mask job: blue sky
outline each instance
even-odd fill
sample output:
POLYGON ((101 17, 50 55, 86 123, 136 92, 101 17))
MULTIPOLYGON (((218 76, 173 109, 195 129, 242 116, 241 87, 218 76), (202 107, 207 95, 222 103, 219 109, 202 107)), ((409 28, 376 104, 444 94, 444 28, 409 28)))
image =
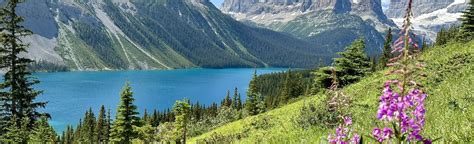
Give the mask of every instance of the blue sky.
MULTIPOLYGON (((209 0, 213 3, 215 3, 213 4, 217 6, 215 7, 220 7, 224 0, 209 0)), ((388 5, 390 0, 382 0, 382 4, 383 3, 382 5, 384 6, 385 9, 388 5)))

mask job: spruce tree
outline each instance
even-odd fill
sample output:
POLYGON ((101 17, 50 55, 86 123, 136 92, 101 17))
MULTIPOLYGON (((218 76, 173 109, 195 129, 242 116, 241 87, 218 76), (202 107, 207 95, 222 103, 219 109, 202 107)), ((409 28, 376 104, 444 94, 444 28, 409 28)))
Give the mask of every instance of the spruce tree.
POLYGON ((104 130, 105 128, 104 135, 104 143, 109 143, 110 139, 111 131, 112 122, 110 109, 108 109, 106 116, 106 124, 104 130))
POLYGON ((40 82, 36 79, 32 79, 31 74, 26 67, 34 60, 19 56, 20 53, 26 53, 29 45, 24 43, 21 39, 32 34, 33 33, 22 25, 24 21, 23 17, 17 15, 17 6, 24 1, 20 0, 8 0, 3 8, 0 9, 0 69, 4 69, 6 72, 4 75, 4 82, 0 84, 0 119, 0 134, 5 133, 5 122, 9 121, 13 115, 16 117, 17 126, 21 126, 19 124, 24 117, 28 117, 30 121, 28 127, 32 129, 35 121, 43 114, 36 110, 39 108, 43 108, 46 104, 46 102, 39 102, 34 99, 43 92, 41 91, 37 91, 32 87, 40 82))
POLYGON ((233 98, 233 102, 232 107, 237 110, 241 110, 242 108, 242 103, 240 95, 238 92, 238 88, 235 88, 233 98))
POLYGON ((247 97, 245 105, 246 112, 250 115, 254 115, 258 114, 258 110, 257 106, 258 102, 258 89, 256 83, 257 75, 255 69, 252 80, 250 81, 249 88, 247 92, 247 97))
POLYGON ((134 127, 139 127, 140 125, 140 119, 138 116, 137 107, 132 103, 134 102, 133 93, 130 86, 129 87, 129 83, 127 83, 124 87, 121 93, 121 97, 120 99, 121 101, 117 109, 117 112, 116 119, 112 127, 112 141, 119 143, 130 144, 133 139, 137 137, 137 133, 138 132, 134 131, 134 127))
POLYGON ((104 105, 102 105, 100 109, 97 121, 97 124, 95 128, 96 138, 94 139, 96 139, 98 143, 105 143, 106 141, 106 137, 108 136, 104 136, 107 134, 107 117, 104 105))
POLYGON ((365 43, 363 38, 354 41, 349 47, 348 46, 344 52, 337 53, 343 57, 337 58, 334 60, 334 64, 339 75, 338 77, 340 82, 340 85, 344 86, 358 81, 368 73, 370 72, 370 61, 365 52, 365 43))
POLYGON ((96 135, 95 127, 97 124, 95 116, 92 110, 92 108, 90 108, 85 114, 85 116, 82 124, 81 139, 84 142, 89 143, 93 143, 98 141, 95 139, 97 134, 96 135))
POLYGON ((469 7, 464 11, 462 16, 461 21, 462 22, 461 29, 460 39, 466 41, 467 41, 471 40, 474 35, 474 0, 469 0, 469 7))
POLYGON ((41 119, 35 122, 35 127, 32 132, 31 137, 31 142, 36 143, 46 144, 47 143, 54 143, 56 140, 56 134, 53 128, 48 124, 47 117, 42 116, 41 119))
POLYGON ((294 85, 293 84, 293 75, 291 69, 289 69, 286 76, 285 80, 282 87, 282 90, 279 97, 280 98, 278 104, 281 105, 286 104, 288 101, 292 96, 292 90, 294 85))
POLYGON ((392 49, 392 45, 393 39, 392 30, 390 27, 385 38, 385 42, 383 48, 382 54, 379 60, 378 69, 384 69, 386 66, 388 62, 392 57, 392 52, 391 54, 392 49))
POLYGON ((230 92, 228 89, 227 94, 221 105, 222 106, 230 107, 232 105, 232 101, 230 97, 230 92))
POLYGON ((179 101, 178 99, 175 104, 173 108, 173 113, 175 113, 175 123, 176 137, 178 138, 178 142, 181 143, 186 144, 187 137, 186 139, 187 133, 188 128, 187 130, 189 120, 190 106, 187 100, 179 101))
POLYGON ((79 122, 79 124, 78 124, 74 133, 74 142, 78 143, 82 143, 83 142, 81 138, 82 138, 81 132, 82 130, 82 119, 80 119, 79 122))

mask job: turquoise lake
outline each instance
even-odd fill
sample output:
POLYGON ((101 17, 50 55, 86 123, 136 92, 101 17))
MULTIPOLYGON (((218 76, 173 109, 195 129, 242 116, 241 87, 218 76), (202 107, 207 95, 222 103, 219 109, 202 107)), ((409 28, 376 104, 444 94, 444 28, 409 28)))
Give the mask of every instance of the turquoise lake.
MULTIPOLYGON (((65 129, 67 125, 71 124, 75 126, 84 115, 85 111, 91 107, 96 115, 101 105, 111 109, 113 119, 120 97, 120 92, 126 81, 130 82, 134 93, 135 103, 138 107, 141 115, 145 109, 151 111, 155 109, 160 110, 171 108, 176 100, 180 100, 186 98, 190 99, 193 103, 198 101, 202 104, 208 105, 214 102, 219 102, 226 96, 227 90, 232 90, 237 87, 243 99, 245 99, 248 84, 251 79, 254 69, 185 69, 181 70, 138 71, 119 71, 97 72, 68 72, 46 73, 36 73, 33 75, 42 82, 35 87, 39 90, 44 90, 44 93, 37 99, 41 101, 48 101, 47 107, 43 110, 49 113, 52 117, 50 123, 55 129, 59 133, 65 129)), ((261 74, 284 71, 287 69, 275 68, 269 68, 267 69, 258 69, 256 73, 261 74)))

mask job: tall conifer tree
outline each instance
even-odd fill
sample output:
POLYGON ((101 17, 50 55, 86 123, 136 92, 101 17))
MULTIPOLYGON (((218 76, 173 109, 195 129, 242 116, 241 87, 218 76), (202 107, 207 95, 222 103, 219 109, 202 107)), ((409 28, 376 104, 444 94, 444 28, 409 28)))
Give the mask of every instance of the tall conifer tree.
POLYGON ((97 120, 97 124, 95 128, 96 135, 96 139, 98 143, 105 143, 106 141, 106 137, 108 136, 104 136, 107 134, 107 117, 104 104, 102 105, 99 111, 98 119, 97 120))
POLYGON ((379 62, 378 68, 380 69, 384 69, 386 66, 388 62, 392 57, 392 47, 393 37, 392 30, 390 27, 389 29, 386 36, 384 45, 381 57, 380 58, 378 64, 379 62))
MULTIPOLYGON (((28 44, 23 43, 21 39, 32 34, 30 30, 26 29, 22 24, 24 21, 23 17, 17 15, 17 8, 19 4, 23 2, 23 0, 8 0, 3 8, 0 9, 0 69, 6 70, 4 77, 4 82, 0 84, 0 117, 3 118, 0 122, 5 122, 10 120, 11 116, 15 116, 17 120, 16 120, 18 127, 20 122, 24 117, 28 117, 30 121, 28 125, 29 128, 33 128, 34 122, 43 114, 36 110, 39 108, 43 108, 46 104, 46 102, 41 102, 35 101, 36 97, 43 92, 33 89, 33 85, 34 85, 40 82, 36 79, 32 79, 31 74, 26 67, 33 62, 33 60, 19 56, 20 53, 26 53, 29 46, 28 44)), ((5 123, 0 123, 0 134, 4 133, 5 123)))
POLYGON ((469 0, 469 6, 463 13, 461 20, 462 23, 461 28, 461 35, 460 35, 462 40, 471 40, 474 35, 474 0, 469 0))
POLYGON ((342 86, 353 83, 358 81, 363 77, 369 72, 370 72, 370 61, 365 52, 365 43, 363 38, 354 41, 349 47, 348 46, 344 52, 339 52, 338 54, 342 56, 341 58, 336 58, 334 61, 334 65, 335 65, 340 83, 342 86))
POLYGON ((178 99, 175 104, 173 108, 173 112, 176 114, 175 117, 175 123, 176 137, 178 138, 178 142, 185 144, 186 144, 187 137, 187 127, 190 117, 189 119, 190 108, 191 108, 187 100, 179 101, 178 99))
POLYGON ((121 93, 121 101, 117 109, 117 113, 115 122, 114 123, 112 129, 112 138, 114 142, 119 143, 130 144, 132 140, 138 136, 137 132, 135 130, 134 132, 134 127, 140 127, 140 118, 138 117, 137 106, 133 104, 134 101, 133 94, 132 90, 128 82, 124 87, 121 93))

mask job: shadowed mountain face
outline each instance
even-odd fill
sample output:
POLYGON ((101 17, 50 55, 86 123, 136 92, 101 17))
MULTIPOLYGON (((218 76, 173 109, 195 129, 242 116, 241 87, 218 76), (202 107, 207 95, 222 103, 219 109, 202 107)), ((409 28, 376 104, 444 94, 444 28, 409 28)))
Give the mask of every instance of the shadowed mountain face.
POLYGON ((368 46, 368 54, 374 54, 378 53, 384 40, 381 33, 384 33, 388 27, 395 27, 395 24, 384 15, 380 0, 356 0, 352 1, 344 0, 225 0, 221 10, 238 20, 251 25, 288 33, 314 44, 319 45, 333 52, 341 51, 354 40, 363 37, 366 39, 368 46))
POLYGON ((83 0, 79 1, 71 0, 29 0, 20 5, 19 13, 26 18, 25 26, 33 30, 34 35, 25 39, 33 45, 29 52, 26 56, 58 64, 65 65, 74 70, 142 69, 165 69, 199 67, 210 67, 214 68, 229 67, 260 67, 264 66, 285 67, 311 67, 317 64, 320 58, 329 60, 332 55, 321 47, 296 38, 290 35, 245 25, 222 13, 207 0, 83 0))

